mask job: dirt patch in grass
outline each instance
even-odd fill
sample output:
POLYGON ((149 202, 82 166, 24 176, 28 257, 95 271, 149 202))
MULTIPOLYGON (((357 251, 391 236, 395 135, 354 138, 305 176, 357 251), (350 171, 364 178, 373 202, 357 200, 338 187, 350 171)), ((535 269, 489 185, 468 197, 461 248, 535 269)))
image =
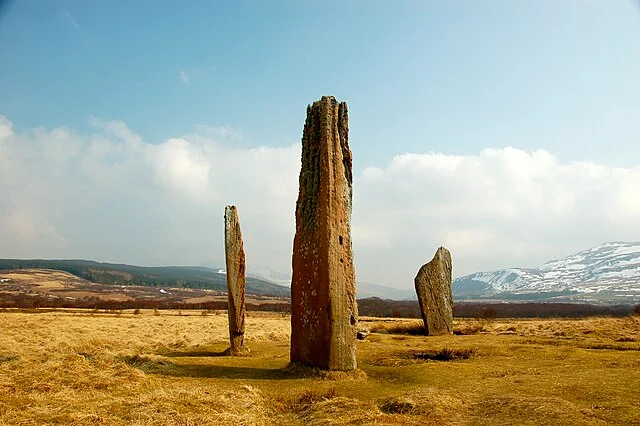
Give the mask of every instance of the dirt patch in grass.
POLYGON ((406 414, 414 412, 416 408, 416 403, 412 400, 407 398, 397 397, 390 397, 383 402, 380 406, 380 410, 385 413, 390 414, 406 414))
POLYGON ((441 349, 422 352, 414 352, 411 356, 415 359, 421 360, 442 361, 448 361, 465 360, 478 355, 478 348, 471 348, 455 349, 446 347, 441 349))
MULTIPOLYGON (((441 348, 407 349, 402 351, 398 351, 387 353, 370 361, 372 365, 383 367, 399 367, 412 365, 426 361, 436 361, 441 362, 466 360, 478 356, 479 351, 477 347, 465 348, 459 348, 443 347, 441 348)), ((393 335, 389 338, 393 341, 393 335)))
POLYGON ((15 355, 0 355, 0 364, 9 362, 16 361, 19 359, 19 356, 15 355))

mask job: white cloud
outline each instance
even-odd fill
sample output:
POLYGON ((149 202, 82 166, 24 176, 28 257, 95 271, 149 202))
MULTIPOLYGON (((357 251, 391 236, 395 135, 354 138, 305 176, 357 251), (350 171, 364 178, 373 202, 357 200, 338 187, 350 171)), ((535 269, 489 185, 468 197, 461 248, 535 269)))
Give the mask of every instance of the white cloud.
POLYGON ((79 25, 77 20, 66 10, 61 10, 60 14, 63 19, 64 20, 76 30, 80 29, 79 28, 79 25))
POLYGON ((154 167, 156 179, 160 184, 178 191, 182 191, 193 196, 195 200, 208 199, 209 185, 209 177, 210 163, 203 150, 184 139, 171 139, 150 150, 150 160, 154 167))
MULTIPOLYGON (((147 144, 123 123, 92 118, 96 133, 81 135, 64 128, 50 130, 36 129, 17 133, 4 132, 0 144, 0 233, 0 257, 80 257, 111 261, 147 264, 198 264, 206 262, 222 265, 224 260, 222 239, 224 205, 238 204, 245 235, 248 257, 268 266, 277 263, 280 269, 287 269, 289 261, 277 262, 290 257, 292 230, 287 225, 295 203, 299 146, 237 150, 230 141, 237 140, 239 134, 229 127, 207 128, 207 132, 169 139, 159 144, 147 144)), ((0 129, 11 129, 11 122, 0 120, 0 129)))
MULTIPOLYGON (((290 267, 301 146, 237 148, 241 134, 230 127, 198 127, 195 133, 149 145, 123 122, 91 119, 96 132, 85 136, 65 128, 16 131, 9 120, 0 117, 0 257, 72 257, 142 264, 223 264, 223 213, 225 204, 238 205, 250 270, 265 266, 287 273, 290 267)), ((455 275, 499 267, 530 266, 609 240, 640 240, 640 202, 636 192, 640 184, 640 167, 622 169, 595 163, 562 163, 547 151, 527 152, 510 148, 485 150, 473 156, 454 156, 438 153, 396 155, 385 167, 370 167, 355 172, 353 234, 358 279, 409 288, 419 267, 429 260, 440 244, 452 250, 455 275)))
POLYGON ((115 136, 131 146, 132 148, 137 149, 142 146, 142 139, 138 135, 131 131, 125 123, 121 121, 104 121, 94 117, 90 117, 90 123, 95 127, 103 130, 109 134, 115 136))
POLYGON ((13 135, 12 127, 12 123, 3 115, 0 115, 0 141, 9 137, 13 135))
POLYGON ((198 80, 205 78, 210 77, 215 68, 213 64, 209 65, 196 67, 191 67, 184 69, 179 72, 179 79, 185 84, 190 84, 192 78, 196 78, 198 80))
POLYGON ((398 279, 405 283, 410 282, 419 266, 429 260, 440 243, 451 249, 454 260, 454 274, 461 275, 479 270, 513 266, 531 266, 609 240, 631 240, 640 238, 640 223, 636 220, 640 204, 636 195, 640 177, 640 169, 618 169, 599 164, 580 162, 562 164, 550 153, 542 150, 527 152, 509 147, 502 149, 486 149, 476 156, 449 156, 441 154, 408 154, 396 156, 386 168, 367 168, 356 181, 354 208, 354 244, 362 238, 376 249, 368 249, 355 261, 367 266, 367 280, 377 275, 393 278, 378 265, 382 257, 390 260, 386 267, 396 271, 398 279))

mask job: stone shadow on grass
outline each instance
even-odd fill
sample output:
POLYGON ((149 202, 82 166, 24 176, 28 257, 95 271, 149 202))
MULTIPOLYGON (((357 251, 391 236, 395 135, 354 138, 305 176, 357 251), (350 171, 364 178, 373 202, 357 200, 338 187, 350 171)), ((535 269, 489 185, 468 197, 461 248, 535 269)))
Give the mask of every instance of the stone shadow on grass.
MULTIPOLYGON (((273 380, 285 378, 286 374, 282 373, 283 369, 273 369, 250 367, 246 367, 204 364, 179 364, 162 357, 141 355, 133 355, 135 356, 123 357, 122 361, 131 367, 135 368, 149 374, 158 374, 167 376, 180 377, 219 378, 255 379, 262 380, 273 380)), ((210 356, 208 355, 197 355, 193 354, 188 356, 210 356)), ((215 353, 215 356, 223 356, 222 353, 215 353)), ((183 354, 173 356, 186 356, 183 354)))
POLYGON ((164 366, 154 368, 154 369, 148 373, 179 377, 231 379, 274 380, 280 380, 290 378, 295 378, 283 372, 283 369, 272 369, 252 367, 229 366, 215 365, 182 365, 173 363, 168 368, 164 366))
POLYGON ((230 356, 227 350, 222 351, 175 351, 159 353, 159 355, 166 357, 215 357, 230 356))
POLYGON ((157 374, 176 377, 213 378, 269 380, 281 380, 307 378, 317 378, 333 380, 339 380, 362 379, 366 378, 366 374, 360 370, 352 372, 344 372, 338 371, 330 372, 297 365, 288 365, 283 368, 268 368, 237 366, 201 364, 179 364, 157 357, 152 357, 140 355, 121 358, 125 363, 148 374, 157 374))

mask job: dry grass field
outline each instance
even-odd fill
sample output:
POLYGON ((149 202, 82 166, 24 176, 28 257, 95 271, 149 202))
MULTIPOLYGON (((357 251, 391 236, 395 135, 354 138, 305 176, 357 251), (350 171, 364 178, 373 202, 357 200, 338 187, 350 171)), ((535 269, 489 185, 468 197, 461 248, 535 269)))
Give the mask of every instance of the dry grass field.
POLYGON ((400 425, 445 424, 537 425, 541 424, 618 425, 640 424, 640 317, 537 320, 456 321, 456 336, 429 337, 407 334, 415 330, 415 321, 364 319, 364 325, 376 331, 358 345, 358 374, 323 374, 309 369, 288 367, 289 318, 280 314, 250 313, 247 319, 247 344, 251 352, 245 357, 226 357, 221 354, 227 346, 227 325, 225 312, 165 311, 120 312, 56 311, 32 313, 7 310, 0 312, 0 425, 44 424, 113 425, 246 425, 359 424, 400 425))

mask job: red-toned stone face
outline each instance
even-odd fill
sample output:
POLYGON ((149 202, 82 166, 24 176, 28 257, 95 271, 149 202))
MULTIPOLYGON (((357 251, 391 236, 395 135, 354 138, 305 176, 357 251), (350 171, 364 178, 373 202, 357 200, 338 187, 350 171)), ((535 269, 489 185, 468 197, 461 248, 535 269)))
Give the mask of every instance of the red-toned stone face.
POLYGON ((352 191, 352 165, 351 152, 348 145, 348 117, 346 103, 339 103, 332 97, 324 97, 308 107, 302 142, 302 165, 300 175, 300 187, 296 210, 296 230, 293 255, 291 361, 329 370, 354 370, 356 366, 355 352, 356 328, 358 314, 355 296, 355 272, 352 253, 350 227, 352 191))

